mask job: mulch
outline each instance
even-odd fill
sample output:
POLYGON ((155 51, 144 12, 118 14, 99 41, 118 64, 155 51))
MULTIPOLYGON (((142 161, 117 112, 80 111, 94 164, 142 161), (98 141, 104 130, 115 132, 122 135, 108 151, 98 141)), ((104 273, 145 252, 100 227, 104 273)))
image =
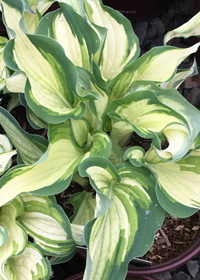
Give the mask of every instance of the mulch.
POLYGON ((152 264, 158 264, 164 262, 181 254, 185 249, 189 247, 192 242, 200 233, 200 210, 193 215, 189 217, 185 218, 178 218, 171 215, 166 217, 162 226, 160 230, 157 231, 154 238, 154 242, 152 246, 148 252, 141 258, 152 262, 152 264))

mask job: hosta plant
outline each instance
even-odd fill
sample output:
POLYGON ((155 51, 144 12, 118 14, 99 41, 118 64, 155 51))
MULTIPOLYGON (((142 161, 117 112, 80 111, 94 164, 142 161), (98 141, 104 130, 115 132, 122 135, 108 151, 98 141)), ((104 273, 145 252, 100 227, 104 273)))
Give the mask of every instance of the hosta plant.
MULTIPOLYGON (((52 273, 49 265, 68 261, 76 252, 78 244, 88 249, 84 280, 125 280, 129 261, 135 257, 142 256, 152 245, 155 231, 161 227, 166 212, 179 217, 190 216, 200 208, 200 112, 183 98, 176 89, 189 76, 197 74, 197 67, 195 63, 188 69, 178 69, 179 64, 187 57, 198 50, 200 42, 188 48, 179 48, 168 45, 153 48, 141 57, 137 36, 133 32, 131 24, 123 15, 109 7, 103 5, 100 0, 59 0, 59 9, 45 13, 54 1, 46 0, 0 0, 3 19, 9 38, 0 37, 0 63, 1 71, 0 86, 4 96, 9 95, 11 99, 6 109, 0 107, 0 123, 10 144, 9 150, 2 145, 2 154, 6 159, 1 170, 3 174, 0 179, 0 279, 49 279, 52 273), (84 190, 71 196, 68 202, 74 206, 74 213, 70 220, 56 201, 54 195, 66 190, 70 185, 72 180, 83 186, 84 190), (37 134, 33 135, 24 131, 9 112, 20 104, 25 107, 28 121, 36 129, 48 129, 47 139, 37 134), (136 135, 152 143, 148 150, 132 144, 136 135), (8 160, 17 152, 17 164, 4 173, 9 166, 8 160), (16 150, 11 151, 13 144, 16 150)), ((188 23, 166 35, 165 43, 172 38, 179 36, 187 37, 200 34, 199 29, 200 14, 196 14, 188 23)))

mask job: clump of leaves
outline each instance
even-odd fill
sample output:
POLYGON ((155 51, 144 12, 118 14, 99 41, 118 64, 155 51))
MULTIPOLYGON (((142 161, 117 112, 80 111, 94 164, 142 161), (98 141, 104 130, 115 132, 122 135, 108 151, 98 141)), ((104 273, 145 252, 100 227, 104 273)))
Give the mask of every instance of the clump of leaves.
MULTIPOLYGON (((11 275, 17 275, 16 260, 26 253, 27 269, 32 271, 26 279, 50 279, 50 264, 42 255, 52 256, 50 262, 54 264, 67 261, 76 253, 76 245, 84 245, 88 248, 87 261, 84 279, 97 280, 125 279, 127 271, 127 265, 132 258, 143 255, 151 246, 155 231, 161 227, 166 211, 174 216, 185 217, 191 215, 200 208, 200 150, 199 146, 200 112, 180 95, 176 89, 186 77, 197 74, 197 68, 195 62, 190 69, 181 70, 177 67, 184 59, 199 48, 199 43, 184 49, 165 45, 152 49, 141 57, 138 40, 132 29, 131 23, 120 13, 102 4, 101 0, 58 1, 60 8, 41 17, 54 1, 1 0, 3 19, 9 39, 1 39, 1 90, 12 97, 9 109, 19 104, 26 106, 28 122, 36 129, 48 128, 48 140, 39 135, 31 135, 23 131, 7 110, 0 108, 0 123, 18 152, 18 164, 0 178, 0 204, 2 211, 7 207, 11 210, 8 215, 16 229, 9 235, 8 222, 2 223, 5 218, 1 213, 1 245, 0 252, 7 252, 2 259, 0 277, 4 279, 12 279, 11 275), (74 205, 75 213, 69 220, 62 209, 56 204, 53 195, 63 191, 70 185, 72 179, 80 183, 86 189, 82 192, 76 193, 68 201, 74 205), (149 139, 151 146, 146 152, 141 146, 128 146, 129 140, 133 133, 144 139, 149 139), (29 267, 29 255, 32 251, 39 252, 39 257, 34 259, 35 270, 29 267), (33 238, 34 244, 27 243, 27 233, 33 238)), ((199 34, 200 12, 186 24, 166 35, 165 41, 178 36, 188 37, 192 34, 199 34)))

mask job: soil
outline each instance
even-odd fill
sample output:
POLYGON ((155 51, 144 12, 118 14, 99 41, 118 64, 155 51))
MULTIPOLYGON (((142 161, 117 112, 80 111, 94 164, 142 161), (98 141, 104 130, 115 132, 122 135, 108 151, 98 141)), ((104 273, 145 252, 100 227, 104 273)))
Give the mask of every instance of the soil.
POLYGON ((165 218, 164 222, 160 230, 157 231, 154 238, 154 242, 150 250, 141 258, 149 261, 153 264, 158 264, 164 262, 181 254, 184 250, 188 248, 194 239, 195 240, 199 235, 200 233, 200 210, 190 217, 186 218, 178 218, 171 215, 165 218))
POLYGON ((72 204, 68 203, 69 198, 74 194, 80 192, 81 192, 85 189, 83 187, 76 183, 72 181, 69 187, 65 190, 59 194, 56 195, 57 202, 63 209, 69 218, 73 215, 74 211, 72 204))

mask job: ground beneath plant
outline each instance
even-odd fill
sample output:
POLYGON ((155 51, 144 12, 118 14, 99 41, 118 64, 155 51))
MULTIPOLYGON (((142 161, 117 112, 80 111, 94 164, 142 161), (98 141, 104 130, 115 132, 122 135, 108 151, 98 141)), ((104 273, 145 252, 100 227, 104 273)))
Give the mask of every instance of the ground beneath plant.
POLYGON ((160 230, 157 231, 154 238, 154 242, 152 246, 148 252, 144 255, 143 259, 150 261, 152 264, 156 264, 164 262, 181 254, 196 238, 200 233, 200 210, 192 216, 187 218, 178 218, 171 215, 165 218, 164 222, 160 230))

